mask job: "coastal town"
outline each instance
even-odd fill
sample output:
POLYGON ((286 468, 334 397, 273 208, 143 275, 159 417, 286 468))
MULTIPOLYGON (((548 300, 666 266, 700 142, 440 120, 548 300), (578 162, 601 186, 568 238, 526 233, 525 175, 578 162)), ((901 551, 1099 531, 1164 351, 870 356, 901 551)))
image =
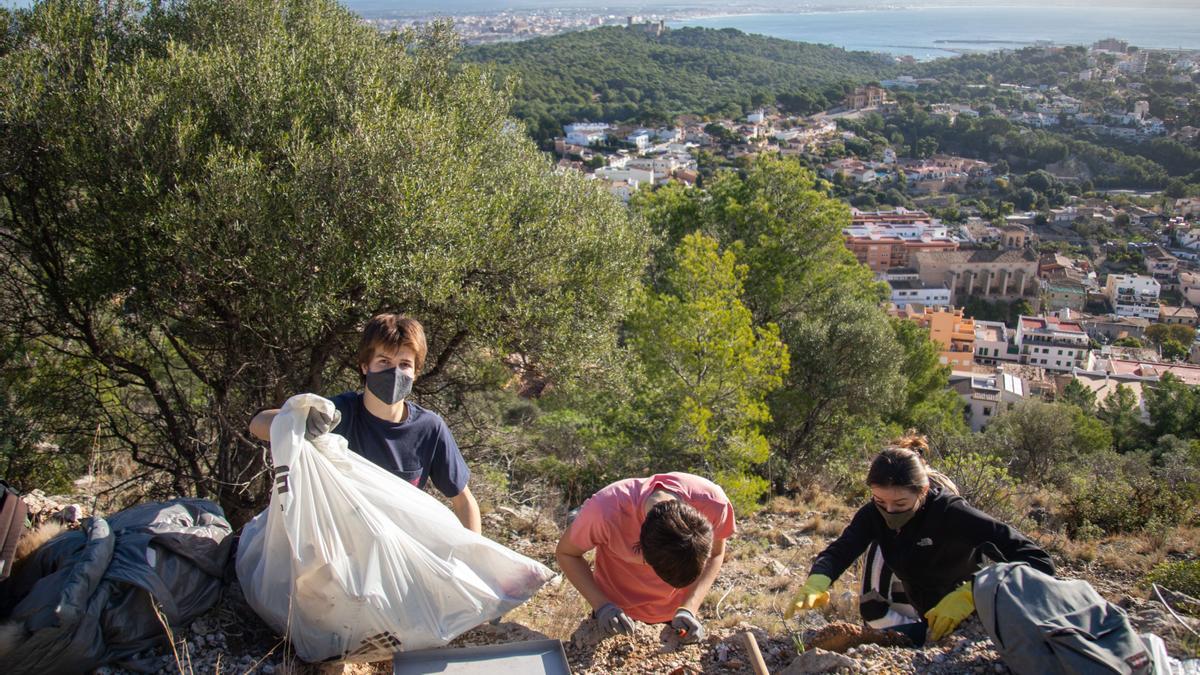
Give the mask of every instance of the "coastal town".
MULTIPOLYGON (((1021 177, 1005 163, 991 163, 898 140, 879 142, 878 131, 913 105, 947 121, 1001 119, 1024 129, 1071 128, 1133 144, 1168 138, 1190 144, 1200 129, 1154 115, 1139 80, 1154 63, 1178 82, 1189 82, 1200 70, 1200 52, 1151 53, 1117 40, 1103 40, 1087 49, 1088 68, 1068 76, 1074 82, 1105 82, 1119 94, 1097 102, 1073 96, 1052 84, 999 83, 1011 107, 980 101, 941 100, 920 94, 938 88, 938 80, 907 75, 851 89, 836 108, 799 116, 767 105, 735 120, 682 116, 669 125, 614 124, 581 120, 566 124, 552 145, 560 171, 584 172, 626 203, 642 192, 670 183, 701 187, 715 166, 737 167, 764 153, 796 158, 811 168, 827 188, 851 204, 851 222, 843 231, 846 247, 887 286, 885 303, 891 315, 918 323, 941 348, 940 361, 952 369, 950 386, 960 397, 969 427, 980 432, 997 413, 1028 397, 1055 399, 1073 381, 1093 392, 1098 405, 1122 388, 1134 393, 1142 419, 1149 419, 1142 390, 1170 375, 1191 386, 1200 386, 1200 343, 1196 331, 1200 301, 1200 198, 1167 191, 1097 190, 1087 169, 1069 159, 1048 163, 1021 177)), ((1182 110, 1196 103, 1180 99, 1174 102, 1182 110)))
POLYGON ((661 26, 667 22, 703 15, 699 10, 684 10, 667 13, 644 13, 635 15, 618 13, 598 13, 592 8, 553 8, 542 10, 509 10, 483 14, 458 14, 451 16, 436 14, 409 16, 365 16, 362 21, 383 32, 393 32, 417 28, 439 21, 452 21, 455 31, 466 45, 519 41, 606 26, 618 26, 647 23, 661 26))

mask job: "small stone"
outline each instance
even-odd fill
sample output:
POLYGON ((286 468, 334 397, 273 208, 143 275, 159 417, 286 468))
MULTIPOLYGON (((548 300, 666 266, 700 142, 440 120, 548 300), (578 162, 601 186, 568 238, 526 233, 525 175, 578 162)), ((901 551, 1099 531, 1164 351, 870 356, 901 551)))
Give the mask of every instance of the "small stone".
POLYGON ((68 524, 75 524, 79 522, 83 516, 83 507, 78 504, 71 504, 62 509, 58 515, 59 519, 68 524))
POLYGON ((795 659, 780 675, 799 675, 811 673, 828 673, 844 668, 855 668, 859 665, 855 660, 845 655, 814 648, 806 651, 795 659))
POLYGON ((272 675, 275 671, 275 666, 269 663, 262 666, 261 671, 264 675, 272 675))
POLYGON ((766 576, 786 576, 790 574, 789 568, 778 561, 779 560, 770 559, 762 569, 762 573, 766 576))
POLYGON ((787 533, 779 532, 772 537, 772 542, 781 548, 793 548, 799 545, 795 537, 787 533))

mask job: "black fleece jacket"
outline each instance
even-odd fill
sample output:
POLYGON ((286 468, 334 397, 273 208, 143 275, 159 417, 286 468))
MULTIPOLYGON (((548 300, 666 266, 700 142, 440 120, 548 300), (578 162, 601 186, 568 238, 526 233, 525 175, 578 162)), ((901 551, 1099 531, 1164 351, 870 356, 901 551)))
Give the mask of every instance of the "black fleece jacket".
POLYGON ((835 581, 874 541, 879 544, 885 562, 903 583, 910 601, 922 614, 932 608, 947 594, 971 578, 980 567, 983 554, 995 562, 1026 562, 1040 571, 1054 575, 1054 565, 1049 555, 1019 532, 971 506, 960 497, 937 487, 932 488, 913 518, 898 531, 889 529, 874 503, 870 502, 860 508, 842 534, 815 559, 810 574, 822 574, 835 581))

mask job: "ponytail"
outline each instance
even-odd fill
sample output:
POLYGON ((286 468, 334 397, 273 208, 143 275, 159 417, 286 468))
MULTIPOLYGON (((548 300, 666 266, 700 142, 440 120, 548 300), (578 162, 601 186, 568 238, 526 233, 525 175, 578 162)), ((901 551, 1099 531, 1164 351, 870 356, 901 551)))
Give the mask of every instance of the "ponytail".
POLYGON ((908 488, 918 491, 928 486, 933 485, 958 496, 958 488, 948 476, 930 467, 926 457, 929 448, 927 438, 910 430, 906 435, 892 443, 878 454, 872 462, 867 477, 867 484, 871 486, 908 488))

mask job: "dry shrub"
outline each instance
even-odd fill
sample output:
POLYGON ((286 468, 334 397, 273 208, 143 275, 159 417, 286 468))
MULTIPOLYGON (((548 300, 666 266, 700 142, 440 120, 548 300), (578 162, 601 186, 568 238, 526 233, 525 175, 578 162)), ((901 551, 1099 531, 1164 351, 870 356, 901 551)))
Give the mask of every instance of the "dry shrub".
POLYGON ((775 496, 769 500, 765 508, 765 512, 774 514, 795 516, 804 514, 811 510, 805 499, 801 497, 775 496))
POLYGON ((1107 569, 1131 572, 1141 572, 1164 560, 1164 554, 1161 549, 1153 549, 1145 550, 1139 546, 1142 542, 1140 537, 1118 538, 1107 540, 1099 545, 1098 562, 1107 569))
POLYGON ((845 508, 845 501, 841 498, 823 489, 819 486, 814 484, 805 489, 798 497, 797 501, 799 506, 805 507, 809 510, 825 512, 841 508, 845 508))
POLYGON ((1092 562, 1097 559, 1099 552, 1099 543, 1094 540, 1079 540, 1062 537, 1054 540, 1051 548, 1066 558, 1083 562, 1092 562))
POLYGON ((1200 542, 1200 527, 1190 526, 1182 526, 1174 529, 1172 535, 1168 540, 1165 553, 1172 554, 1194 555, 1196 552, 1196 542, 1200 542))

